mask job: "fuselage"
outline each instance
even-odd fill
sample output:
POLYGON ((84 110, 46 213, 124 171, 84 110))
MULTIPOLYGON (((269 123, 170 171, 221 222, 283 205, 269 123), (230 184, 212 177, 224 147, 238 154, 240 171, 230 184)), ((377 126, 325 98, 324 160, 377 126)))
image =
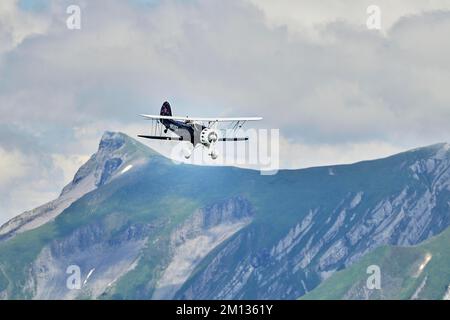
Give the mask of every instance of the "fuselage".
POLYGON ((184 141, 190 141, 193 146, 197 145, 200 141, 200 134, 206 127, 202 125, 194 123, 186 123, 170 119, 164 119, 160 121, 166 129, 174 133, 178 136, 183 138, 184 141))

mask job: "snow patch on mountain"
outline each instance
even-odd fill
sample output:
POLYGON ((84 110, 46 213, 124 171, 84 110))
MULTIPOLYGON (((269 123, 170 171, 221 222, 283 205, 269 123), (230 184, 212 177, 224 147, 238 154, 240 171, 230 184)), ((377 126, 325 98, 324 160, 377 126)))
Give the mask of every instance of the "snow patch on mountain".
POLYGON ((123 174, 127 172, 131 169, 132 169, 133 165, 129 164, 131 165, 126 166, 121 172, 121 174, 123 174))

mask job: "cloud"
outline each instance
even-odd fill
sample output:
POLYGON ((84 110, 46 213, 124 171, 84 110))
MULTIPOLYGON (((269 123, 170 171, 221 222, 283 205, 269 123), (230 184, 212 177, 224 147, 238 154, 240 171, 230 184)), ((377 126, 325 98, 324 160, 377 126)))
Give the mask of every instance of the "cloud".
POLYGON ((0 101, 5 120, 32 124, 38 120, 43 126, 57 123, 67 126, 78 127, 97 120, 130 122, 135 121, 135 114, 145 110, 157 110, 162 100, 170 99, 178 112, 210 115, 241 114, 262 114, 268 127, 279 127, 302 139, 324 143, 332 141, 346 143, 355 139, 397 139, 404 134, 412 142, 424 126, 438 128, 422 139, 430 142, 448 131, 442 120, 448 116, 449 93, 442 89, 449 77, 446 45, 442 45, 439 35, 449 31, 449 12, 432 13, 404 18, 390 29, 386 37, 340 21, 321 25, 317 29, 327 42, 318 44, 307 39, 290 37, 286 29, 266 27, 264 15, 253 7, 238 1, 222 2, 199 1, 192 3, 164 2, 147 10, 139 10, 119 2, 84 4, 83 15, 86 21, 80 32, 66 30, 60 15, 56 15, 48 36, 27 41, 7 56, 1 68, 8 81, 1 91, 0 101), (424 106, 431 106, 432 111, 423 117, 424 106), (428 46, 414 47, 425 40, 428 46))
POLYGON ((70 155, 58 154, 47 155, 39 151, 25 153, 18 150, 5 150, 0 147, 0 224, 1 224, 21 212, 32 209, 43 204, 48 201, 56 198, 64 185, 71 181, 75 173, 82 164, 88 160, 87 155, 80 155, 72 154, 70 155))
POLYGON ((0 224, 17 214, 25 209, 30 209, 42 204, 42 199, 48 199, 49 195, 55 198, 56 194, 52 191, 54 182, 58 182, 57 178, 52 183, 52 179, 56 173, 45 162, 42 157, 37 157, 33 154, 25 154, 17 149, 13 150, 6 150, 0 147, 0 201, 1 205, 0 210, 0 224))
POLYGON ((17 190, 36 192, 34 181, 50 180, 42 185, 42 199, 58 192, 80 161, 95 152, 102 130, 124 131, 132 136, 147 129, 147 124, 136 115, 143 112, 156 113, 162 101, 170 100, 176 114, 196 116, 264 116, 264 121, 258 125, 265 128, 279 128, 283 140, 281 166, 298 167, 354 161, 382 156, 408 148, 449 140, 450 91, 445 88, 450 79, 450 44, 445 38, 450 32, 449 2, 420 0, 379 1, 383 17, 383 32, 369 31, 365 26, 367 1, 237 1, 139 1, 127 2, 115 0, 77 1, 82 10, 82 30, 76 31, 66 29, 66 7, 73 2, 64 0, 26 9, 16 1, 1 2, 0 9, 0 74, 0 147, 6 152, 14 152, 34 161, 31 171, 44 172, 30 175, 27 183, 19 178, 13 187, 17 190))
POLYGON ((76 155, 78 154, 71 154, 67 156, 60 154, 53 154, 52 157, 55 166, 61 169, 63 173, 63 181, 71 181, 77 171, 83 164, 89 160, 88 156, 84 154, 76 155))
POLYGON ((8 152, 1 148, 0 149, 0 188, 4 188, 16 178, 24 176, 27 172, 26 164, 26 160, 24 156, 20 153, 16 151, 14 152, 8 152))
POLYGON ((342 144, 324 144, 318 145, 310 144, 310 145, 293 142, 283 138, 280 142, 280 150, 281 158, 287 160, 283 163, 285 168, 295 169, 299 167, 306 168, 312 167, 345 164, 353 163, 361 160, 361 154, 364 154, 364 160, 371 160, 386 157, 404 151, 403 149, 391 144, 382 142, 366 142, 342 144))
POLYGON ((48 26, 48 21, 41 15, 31 12, 21 10, 18 6, 20 2, 16 0, 8 0, 6 1, 1 1, 0 6, 0 53, 13 49, 21 43, 27 38, 31 36, 46 33, 48 26))
POLYGON ((368 17, 367 8, 372 5, 377 5, 381 11, 381 26, 384 31, 388 30, 400 19, 406 16, 419 15, 425 12, 450 9, 450 4, 448 0, 432 0, 428 1, 418 0, 398 0, 394 1, 386 0, 379 0, 375 2, 371 0, 347 1, 349 0, 329 1, 299 0, 281 0, 277 1, 265 0, 247 0, 252 4, 259 8, 264 12, 268 25, 273 26, 286 26, 293 32, 299 32, 306 33, 310 35, 317 35, 313 29, 331 23, 342 21, 361 27, 365 25, 368 17))

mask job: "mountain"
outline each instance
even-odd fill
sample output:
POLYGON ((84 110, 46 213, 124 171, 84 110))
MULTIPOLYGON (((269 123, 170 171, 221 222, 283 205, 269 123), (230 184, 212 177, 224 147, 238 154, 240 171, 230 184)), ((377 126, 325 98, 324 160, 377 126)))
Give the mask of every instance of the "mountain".
MULTIPOLYGON (((0 297, 6 299, 83 299, 87 298, 106 299, 295 299, 311 291, 335 272, 353 265, 382 246, 414 246, 442 232, 450 225, 450 145, 439 144, 406 152, 383 159, 352 164, 297 170, 282 170, 272 176, 262 175, 257 171, 231 167, 197 166, 175 163, 127 136, 119 133, 105 133, 100 142, 98 151, 79 170, 72 181, 55 201, 19 216, 0 228, 0 297), (80 268, 82 283, 80 289, 68 289, 67 283, 74 265, 80 268)), ((443 278, 442 289, 450 284, 443 278)))
POLYGON ((117 133, 106 132, 103 136, 97 152, 79 169, 72 182, 63 189, 59 198, 35 209, 24 213, 12 219, 0 227, 0 241, 11 237, 18 233, 33 229, 42 225, 48 222, 57 216, 69 206, 73 202, 89 192, 104 184, 113 177, 114 171, 120 167, 127 168, 144 163, 147 156, 151 155, 152 151, 136 141, 131 140, 123 134, 117 133))
POLYGON ((337 272, 311 292, 302 297, 302 299, 384 299, 443 299, 450 300, 450 271, 448 267, 450 263, 450 227, 442 233, 416 246, 402 247, 383 246, 373 251, 345 270, 337 272), (369 290, 366 284, 369 276, 367 272, 368 266, 377 265, 380 269, 380 289, 373 289, 369 290))

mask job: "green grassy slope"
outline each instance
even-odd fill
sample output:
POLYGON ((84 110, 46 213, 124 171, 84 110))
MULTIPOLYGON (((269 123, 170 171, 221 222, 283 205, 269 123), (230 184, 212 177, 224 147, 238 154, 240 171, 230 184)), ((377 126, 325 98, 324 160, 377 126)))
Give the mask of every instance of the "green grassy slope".
POLYGON ((410 299, 417 292, 416 298, 423 299, 442 299, 450 282, 450 228, 439 235, 417 246, 409 247, 395 247, 387 246, 381 247, 368 254, 359 261, 351 266, 334 274, 311 292, 301 298, 306 300, 325 299, 345 299, 364 298, 361 292, 365 291, 368 299, 410 299), (366 290, 366 281, 369 276, 366 272, 369 265, 379 265, 381 273, 381 290, 366 290), (426 264, 427 257, 432 257, 426 264))
MULTIPOLYGON (((107 227, 108 237, 112 240, 127 225, 151 224, 155 227, 137 267, 120 279, 112 289, 104 294, 103 298, 134 299, 151 297, 153 287, 168 259, 168 236, 174 228, 185 220, 197 209, 237 195, 246 197, 254 206, 255 216, 251 225, 241 232, 248 232, 247 242, 242 242, 237 255, 226 260, 225 270, 233 270, 241 260, 268 250, 273 246, 313 208, 321 208, 320 213, 315 218, 317 239, 328 230, 320 228, 342 200, 362 190, 365 194, 365 201, 357 208, 355 221, 347 221, 349 229, 369 207, 373 206, 388 195, 400 192, 406 184, 420 193, 423 186, 410 176, 407 170, 403 170, 404 162, 427 156, 428 149, 420 152, 406 153, 380 160, 333 167, 334 175, 330 175, 328 167, 299 170, 283 170, 274 176, 263 176, 256 171, 227 167, 214 167, 183 165, 175 165, 169 160, 152 152, 148 154, 149 160, 147 164, 132 170, 91 192, 75 202, 53 221, 37 229, 20 234, 10 240, 0 243, 0 291, 6 286, 9 298, 28 298, 32 296, 32 287, 27 281, 32 263, 44 247, 53 241, 66 237, 79 228, 90 224, 101 223, 107 227)), ((298 284, 302 280, 309 281, 308 288, 317 285, 321 279, 299 273, 294 278, 289 275, 279 281, 298 284)), ((245 297, 256 298, 261 288, 254 287, 251 278, 245 290, 245 297)), ((265 269, 264 277, 276 273, 280 266, 276 264, 265 269)), ((206 263, 202 263, 186 284, 193 282, 206 263)), ((133 143, 127 145, 131 153, 136 147, 146 152, 146 147, 133 143)), ((231 273, 224 274, 223 283, 216 283, 217 288, 230 279, 231 273)), ((294 256, 304 243, 300 243, 290 254, 294 256)), ((217 251, 215 250, 204 261, 210 260, 217 251)), ((379 255, 384 257, 386 253, 377 251, 379 255)), ((435 282, 430 277, 430 286, 435 282)))

